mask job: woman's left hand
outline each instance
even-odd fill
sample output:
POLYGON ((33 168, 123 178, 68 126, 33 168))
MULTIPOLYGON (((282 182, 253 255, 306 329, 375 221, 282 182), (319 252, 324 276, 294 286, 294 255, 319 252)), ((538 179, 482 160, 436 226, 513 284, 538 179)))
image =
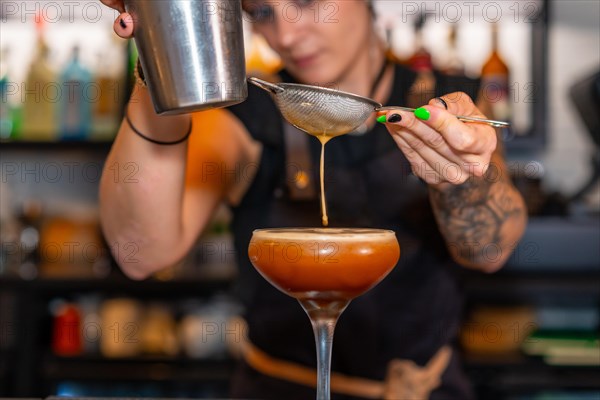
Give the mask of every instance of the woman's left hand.
POLYGON ((482 177, 488 168, 497 143, 496 129, 488 125, 480 123, 464 123, 457 119, 456 115, 486 118, 466 93, 456 92, 442 97, 443 102, 436 98, 432 99, 427 106, 424 106, 415 113, 399 110, 389 110, 378 114, 386 116, 386 127, 411 164, 413 173, 431 185, 440 186, 451 184, 458 185, 464 183, 469 177, 482 177))

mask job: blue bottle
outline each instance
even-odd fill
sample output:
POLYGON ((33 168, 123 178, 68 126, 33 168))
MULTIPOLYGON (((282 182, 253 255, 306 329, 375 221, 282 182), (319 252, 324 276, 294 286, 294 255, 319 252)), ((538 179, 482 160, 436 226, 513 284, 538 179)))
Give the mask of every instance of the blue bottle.
POLYGON ((72 53, 72 57, 69 63, 61 75, 60 133, 63 140, 83 140, 87 139, 91 129, 92 102, 94 101, 95 89, 92 84, 92 74, 80 63, 79 56, 79 47, 75 47, 72 53))
POLYGON ((9 83, 7 55, 8 55, 8 49, 3 49, 0 58, 0 141, 11 139, 14 139, 13 132, 12 107, 10 103, 8 89, 9 83))

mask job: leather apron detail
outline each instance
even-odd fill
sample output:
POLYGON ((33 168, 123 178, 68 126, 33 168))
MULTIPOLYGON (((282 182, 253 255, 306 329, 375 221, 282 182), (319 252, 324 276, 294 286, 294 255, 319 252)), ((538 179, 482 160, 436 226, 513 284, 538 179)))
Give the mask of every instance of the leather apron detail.
POLYGON ((398 399, 425 400, 429 398, 431 392, 441 385, 441 376, 446 369, 450 361, 452 353, 450 346, 446 345, 439 349, 435 355, 430 359, 426 366, 421 367, 410 360, 392 359, 388 365, 386 380, 385 390, 383 398, 387 400, 398 399))
MULTIPOLYGON (((411 360, 393 359, 388 363, 386 378, 384 382, 332 372, 330 384, 332 393, 372 399, 396 400, 400 399, 421 400, 429 400, 430 393, 441 385, 441 377, 450 361, 452 350, 449 346, 442 346, 424 367, 420 367, 411 360)), ((273 357, 254 346, 251 342, 247 341, 241 343, 241 354, 248 365, 257 371, 267 376, 314 388, 316 388, 317 376, 317 371, 312 368, 292 362, 273 357)))

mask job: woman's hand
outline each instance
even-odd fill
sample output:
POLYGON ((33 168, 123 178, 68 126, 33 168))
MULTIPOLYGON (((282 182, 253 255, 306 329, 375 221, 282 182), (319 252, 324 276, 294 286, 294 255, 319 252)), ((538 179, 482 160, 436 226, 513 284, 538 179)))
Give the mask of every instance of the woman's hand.
POLYGON ((119 11, 120 15, 115 20, 113 28, 116 34, 121 37, 125 39, 131 38, 133 36, 134 28, 134 24, 131 15, 126 12, 123 0, 100 0, 103 4, 118 11, 119 11))
POLYGON ((461 184, 471 177, 482 177, 488 169, 492 155, 497 146, 497 137, 494 127, 479 123, 465 123, 458 120, 455 115, 479 117, 485 118, 467 94, 459 92, 442 96, 442 101, 437 98, 431 100, 428 105, 421 108, 415 113, 399 110, 390 110, 379 114, 386 115, 386 123, 388 130, 409 161, 414 173, 429 184, 438 187, 461 184))

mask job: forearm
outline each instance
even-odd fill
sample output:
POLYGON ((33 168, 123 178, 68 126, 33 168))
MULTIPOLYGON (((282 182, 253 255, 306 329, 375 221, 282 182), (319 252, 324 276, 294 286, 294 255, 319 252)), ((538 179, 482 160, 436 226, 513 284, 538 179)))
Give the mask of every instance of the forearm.
POLYGON ((445 239, 452 257, 463 266, 490 272, 494 272, 503 266, 523 233, 526 224, 527 214, 523 199, 511 183, 502 168, 496 168, 492 165, 483 178, 471 178, 461 185, 454 186, 449 184, 437 187, 430 187, 430 199, 440 229, 445 239))
MULTIPOLYGON (((170 146, 154 144, 136 135, 127 123, 123 122, 105 165, 100 185, 100 214, 104 233, 115 259, 127 274, 135 278, 143 278, 150 273, 175 262, 184 250, 179 250, 182 244, 182 214, 187 146, 186 142, 170 146)), ((163 117, 156 115, 153 111, 150 98, 145 89, 137 89, 132 96, 128 110, 132 122, 138 130, 157 140, 168 141, 176 140, 184 135, 189 126, 189 116, 163 117)))

